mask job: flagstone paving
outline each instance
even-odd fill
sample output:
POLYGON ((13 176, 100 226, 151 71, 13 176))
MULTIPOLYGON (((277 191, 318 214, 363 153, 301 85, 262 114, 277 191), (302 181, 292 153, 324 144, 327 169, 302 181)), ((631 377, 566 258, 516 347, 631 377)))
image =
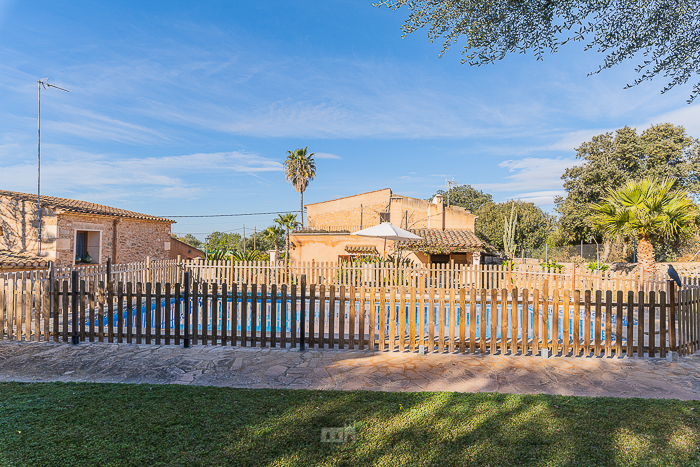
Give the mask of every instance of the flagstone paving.
POLYGON ((388 352, 312 350, 308 351, 210 346, 183 347, 125 344, 88 343, 72 346, 67 344, 0 342, 0 381, 41 382, 53 381, 209 385, 247 388, 334 389, 340 390, 488 392, 657 398, 700 399, 700 355, 691 355, 673 363, 661 358, 632 359, 563 357, 544 359, 539 357, 441 354, 420 355, 416 353, 388 352))

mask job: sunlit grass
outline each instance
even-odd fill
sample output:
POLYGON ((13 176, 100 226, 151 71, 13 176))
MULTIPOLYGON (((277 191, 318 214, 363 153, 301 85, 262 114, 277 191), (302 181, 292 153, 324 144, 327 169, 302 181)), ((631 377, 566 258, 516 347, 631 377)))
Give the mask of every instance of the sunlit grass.
POLYGON ((263 465, 286 466, 327 465, 448 465, 627 466, 700 465, 698 403, 664 400, 565 397, 561 396, 441 393, 403 393, 263 390, 202 387, 99 384, 34 384, 0 383, 0 466, 109 465, 130 466, 153 465, 263 465), (342 427, 347 420, 353 420, 358 439, 352 443, 322 443, 319 436, 323 427, 342 427))

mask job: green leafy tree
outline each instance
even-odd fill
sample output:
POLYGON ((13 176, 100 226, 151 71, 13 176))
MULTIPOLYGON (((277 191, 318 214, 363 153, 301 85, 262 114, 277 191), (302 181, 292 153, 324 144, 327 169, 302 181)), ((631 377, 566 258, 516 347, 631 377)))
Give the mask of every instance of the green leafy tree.
POLYGON ((218 231, 214 231, 209 236, 208 246, 209 250, 228 251, 234 251, 239 249, 241 241, 241 235, 237 233, 229 233, 218 231))
POLYGON ((477 218, 475 228, 477 236, 501 251, 505 251, 504 239, 505 229, 504 219, 508 218, 513 211, 518 220, 518 226, 514 234, 514 244, 528 249, 537 248, 544 245, 555 221, 553 217, 542 210, 533 203, 518 201, 511 201, 502 203, 489 203, 481 207, 477 212, 477 218))
POLYGON ((493 197, 489 194, 474 188, 470 185, 466 184, 464 185, 457 185, 451 188, 447 191, 441 190, 437 191, 436 195, 441 195, 445 203, 447 202, 449 194, 449 204, 453 206, 459 206, 465 208, 475 214, 484 204, 493 203, 493 197))
MULTIPOLYGON (((670 124, 661 124, 650 127, 639 136, 634 128, 625 127, 614 132, 596 136, 576 149, 576 155, 583 163, 567 169, 562 177, 567 196, 555 199, 556 209, 560 215, 559 239, 563 243, 588 242, 591 236, 596 234, 589 221, 593 211, 592 205, 599 202, 607 195, 608 189, 613 189, 623 186, 628 180, 649 177, 672 178, 677 186, 696 196, 700 193, 700 143, 695 139, 687 135, 683 127, 670 124)), ((598 235, 598 241, 602 240, 598 235)))
POLYGON ((284 163, 284 165, 287 181, 289 181, 300 194, 300 213, 301 225, 303 228, 303 194, 311 180, 315 179, 316 171, 315 161, 313 157, 315 153, 307 154, 307 147, 291 151, 287 151, 288 155, 284 163))
MULTIPOLYGON (((556 53, 560 46, 570 41, 584 42, 584 50, 593 49, 606 55, 596 73, 627 60, 639 60, 636 70, 639 74, 633 85, 649 80, 658 75, 671 78, 662 92, 686 82, 700 70, 700 18, 697 1, 678 0, 615 2, 596 2, 584 0, 551 0, 544 2, 521 1, 487 2, 476 0, 379 0, 377 4, 396 9, 406 6, 411 11, 402 28, 405 35, 427 26, 430 41, 444 39, 441 55, 453 44, 464 38, 463 63, 480 66, 493 63, 511 53, 532 51, 537 59, 541 60, 546 52, 556 53)), ((691 91, 690 102, 700 93, 700 84, 696 84, 691 91)))
POLYGON ((663 239, 673 239, 689 235, 696 225, 697 209, 684 190, 674 190, 674 181, 670 179, 661 180, 649 177, 638 181, 630 180, 621 187, 609 190, 602 202, 593 204, 594 213, 591 217, 592 224, 607 236, 629 235, 638 238, 637 254, 640 262, 646 270, 653 264, 655 259, 653 242, 663 239))

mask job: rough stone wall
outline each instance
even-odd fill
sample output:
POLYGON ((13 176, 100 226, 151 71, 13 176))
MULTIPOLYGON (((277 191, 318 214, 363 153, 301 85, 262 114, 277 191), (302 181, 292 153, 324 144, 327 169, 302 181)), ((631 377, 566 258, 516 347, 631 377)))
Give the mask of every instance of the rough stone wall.
POLYGON ((67 266, 74 264, 75 240, 75 232, 84 230, 87 231, 98 231, 101 235, 101 250, 99 258, 93 258, 94 263, 102 262, 106 262, 107 258, 112 258, 113 236, 113 219, 107 217, 72 214, 65 213, 58 215, 58 235, 55 243, 56 251, 56 259, 57 265, 67 266))
POLYGON ((171 238, 170 241, 169 259, 177 259, 178 255, 183 259, 192 259, 200 257, 204 257, 205 253, 200 250, 174 238, 171 238))
MULTIPOLYGON (((21 253, 38 254, 38 220, 36 203, 21 201, 5 196, 0 196, 0 228, 3 232, 0 236, 0 248, 21 253)), ((57 236, 57 215, 50 209, 42 208, 42 257, 48 260, 55 260, 55 240, 57 236)))
POLYGON ((379 212, 383 212, 388 208, 391 194, 390 188, 376 191, 323 202, 307 205, 307 224, 309 228, 325 228, 329 227, 338 228, 349 227, 359 229, 362 217, 362 229, 380 224, 379 212))
POLYGON ((170 258, 170 248, 171 244, 170 225, 166 223, 125 218, 121 218, 117 225, 117 262, 122 263, 129 262, 144 261, 149 255, 152 260, 164 260, 170 258))

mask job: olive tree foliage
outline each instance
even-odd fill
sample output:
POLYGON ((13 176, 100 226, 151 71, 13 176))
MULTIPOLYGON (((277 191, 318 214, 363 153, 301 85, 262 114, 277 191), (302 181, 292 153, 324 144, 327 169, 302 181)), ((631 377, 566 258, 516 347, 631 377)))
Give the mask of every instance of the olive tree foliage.
MULTIPOLYGON (((584 43, 584 50, 595 50, 605 56, 596 73, 627 60, 636 61, 637 78, 628 87, 639 84, 660 75, 669 81, 661 93, 683 84, 700 73, 700 4, 698 0, 621 0, 616 1, 574 0, 521 1, 511 0, 481 1, 477 0, 377 0, 375 4, 395 10, 404 7, 409 8, 409 14, 402 27, 405 35, 427 27, 429 41, 443 40, 442 55, 463 36, 465 42, 462 63, 479 66, 500 60, 510 53, 532 51, 537 59, 541 60, 546 52, 557 52, 560 46, 572 41, 584 43)), ((692 101, 700 92, 700 83, 693 86, 688 102, 692 101)))
POLYGON ((648 177, 675 180, 674 189, 683 189, 696 199, 700 193, 700 142, 687 135, 683 127, 666 123, 652 126, 638 135, 635 128, 625 127, 613 133, 607 133, 596 136, 576 149, 576 157, 581 160, 580 164, 567 169, 562 177, 567 196, 555 198, 556 210, 560 215, 559 241, 564 244, 588 242, 593 235, 599 242, 603 240, 601 233, 595 230, 589 218, 594 213, 592 205, 600 202, 612 190, 622 187, 628 180, 648 177))
POLYGON ((508 222, 503 220, 517 218, 517 227, 512 230, 512 241, 514 246, 529 249, 539 248, 544 245, 555 222, 555 218, 545 212, 533 203, 518 200, 499 203, 489 203, 482 206, 477 212, 478 217, 476 221, 475 232, 480 239, 487 242, 500 251, 505 251, 504 239, 508 222))
POLYGON ((493 203, 493 199, 492 195, 476 189, 469 184, 452 186, 448 191, 438 190, 436 194, 443 197, 443 202, 447 203, 449 198, 449 205, 463 207, 475 214, 481 206, 482 206, 488 203, 493 203))

